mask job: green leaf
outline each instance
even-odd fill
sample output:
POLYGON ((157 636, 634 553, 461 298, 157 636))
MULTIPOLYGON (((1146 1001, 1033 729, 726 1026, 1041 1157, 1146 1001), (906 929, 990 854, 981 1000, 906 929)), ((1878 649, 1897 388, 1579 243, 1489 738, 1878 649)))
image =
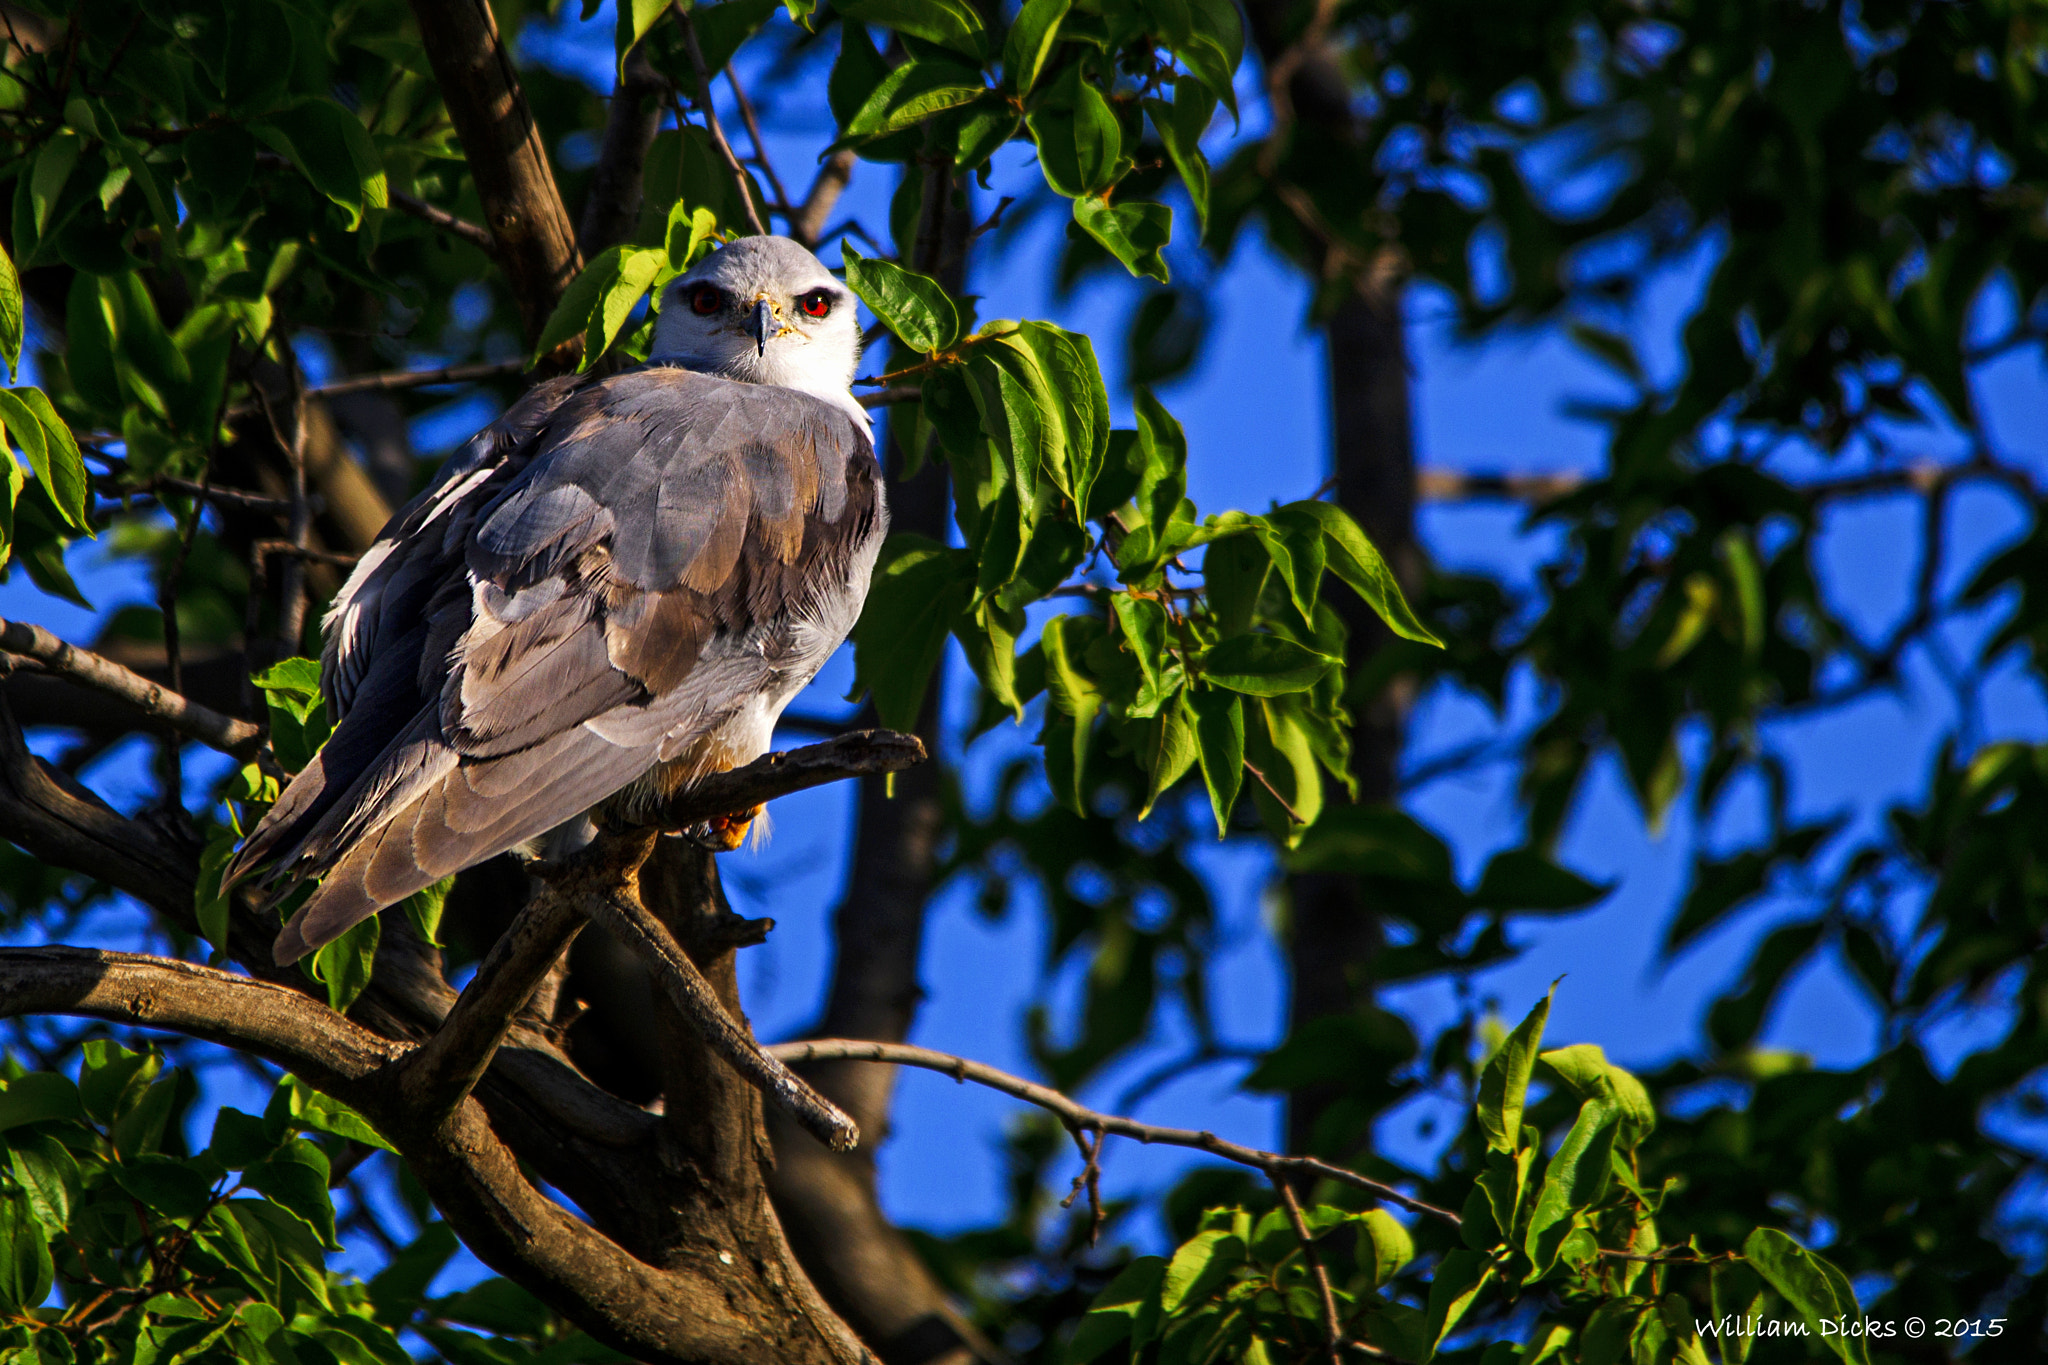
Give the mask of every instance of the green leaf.
POLYGON ((1118 120, 1107 99, 1092 83, 1081 81, 1076 85, 1072 119, 1075 182, 1082 196, 1100 196, 1114 185, 1127 165, 1122 156, 1123 133, 1118 120))
POLYGON ((0 359, 4 359, 11 379, 18 366, 24 339, 24 299, 20 277, 11 255, 0 248, 0 359))
POLYGON ((508 1279, 493 1276, 453 1297, 435 1301, 433 1315, 508 1336, 538 1336, 552 1325, 553 1313, 529 1291, 508 1279))
POLYGON ((1327 567, 1349 585, 1398 637, 1441 647, 1443 643, 1416 618, 1389 566, 1348 513, 1332 504, 1311 501, 1293 504, 1321 522, 1327 540, 1327 567))
POLYGON ((664 230, 663 239, 668 258, 668 269, 679 274, 685 272, 718 246, 718 224, 716 215, 709 207, 700 206, 689 210, 683 201, 678 201, 671 210, 664 230))
POLYGON ((330 1167, 325 1155, 307 1139, 295 1138, 271 1155, 244 1168, 242 1182, 305 1221, 328 1250, 342 1249, 335 1239, 335 1216, 328 1190, 330 1167))
POLYGON ((1206 231, 1210 196, 1210 168, 1199 142, 1213 119, 1217 97, 1196 81, 1177 82, 1172 105, 1156 100, 1145 101, 1145 107, 1194 207, 1199 231, 1206 231))
POLYGON ((1432 1353, 1454 1331, 1493 1276, 1493 1267, 1476 1252, 1459 1248, 1446 1254, 1437 1269, 1430 1286, 1427 1308, 1425 1334, 1432 1353))
POLYGON ((1217 823, 1219 839, 1227 834, 1230 815, 1238 798, 1244 773, 1244 728, 1243 703, 1238 696, 1221 690, 1203 689, 1188 693, 1189 704, 1194 711, 1198 757, 1217 823))
POLYGON ((67 131, 50 138, 36 155, 35 164, 30 174, 29 191, 33 228, 39 238, 49 229, 53 212, 83 149, 83 140, 67 131))
POLYGON ((1534 1204, 1523 1246, 1533 1265, 1524 1282, 1534 1283, 1549 1272, 1572 1225, 1574 1216, 1588 1210, 1606 1194, 1611 1177, 1611 1158, 1622 1115, 1618 1107, 1603 1099, 1591 1099, 1582 1104, 1577 1120, 1548 1164, 1534 1204))
POLYGON ((298 1125, 309 1130, 327 1133, 387 1151, 397 1150, 361 1114, 341 1101, 315 1089, 302 1079, 288 1075, 279 1080, 286 1097, 287 1113, 298 1125))
POLYGON ((174 1220, 194 1219, 205 1212, 212 1194, 213 1180, 179 1159, 158 1155, 146 1155, 117 1164, 110 1169, 110 1175, 120 1188, 152 1210, 174 1220))
POLYGON ((1581 1099, 1599 1098, 1617 1106, 1633 1132, 1623 1136, 1627 1146, 1656 1127, 1656 1115, 1654 1106, 1643 1083, 1630 1073, 1608 1061, 1602 1048, 1594 1044, 1582 1044, 1540 1053, 1539 1060, 1581 1099))
POLYGON ((1528 1086, 1556 988, 1556 984, 1517 1027, 1483 1069, 1478 1087, 1477 1118, 1492 1150, 1513 1154, 1522 1143, 1522 1116, 1528 1086))
POLYGON ((437 948, 443 946, 438 937, 438 931, 448 896, 453 888, 455 879, 450 876, 409 896, 400 904, 408 922, 424 943, 437 948))
POLYGON ((25 1124, 53 1120, 83 1121, 85 1116, 78 1088, 69 1078, 55 1072, 31 1072, 9 1081, 0 1082, 0 1133, 25 1124))
POLYGON ((1555 912, 1582 909, 1606 897, 1616 885, 1592 882, 1556 864, 1533 848, 1506 850, 1490 860, 1472 897, 1474 906, 1488 909, 1555 912))
POLYGON ((929 354, 949 348, 959 337, 958 313, 943 286, 936 281, 888 261, 861 256, 849 241, 843 248, 847 284, 896 337, 912 349, 929 354))
MULTIPOLYGON (((1767 1291, 1763 1280, 1750 1265, 1738 1263, 1716 1263, 1710 1270, 1709 1309, 1716 1321, 1729 1320, 1746 1324, 1763 1317, 1766 1305, 1767 1291)), ((1721 1333, 1718 1340, 1725 1365, 1744 1365, 1756 1338, 1745 1333, 1721 1333)))
POLYGON ((1862 1315, 1852 1287, 1844 1274, 1830 1262, 1803 1247, 1796 1240, 1776 1229, 1758 1228, 1744 1241, 1743 1256, 1801 1317, 1809 1330, 1846 1365, 1870 1365, 1866 1339, 1839 1331, 1838 1319, 1859 1319, 1862 1315), (1823 1334, 1823 1322, 1832 1330, 1823 1334))
POLYGON ((408 1324, 414 1311, 425 1298, 429 1287, 461 1245, 448 1224, 440 1220, 425 1225, 413 1243, 395 1253, 369 1283, 370 1296, 380 1320, 390 1324, 408 1324))
POLYGON ((1375 1287, 1386 1285, 1400 1269, 1414 1259, 1415 1249, 1412 1236, 1406 1227, 1384 1210, 1374 1209, 1358 1216, 1358 1262, 1361 1267, 1372 1269, 1375 1287))
POLYGON ((1026 0, 1006 37, 1002 62, 1005 87, 1020 98, 1031 91, 1057 41, 1060 24, 1070 7, 1072 0, 1026 0))
POLYGON ((379 917, 373 915, 354 926, 341 936, 324 946, 305 963, 308 974, 326 987, 330 1008, 344 1014, 370 982, 381 929, 379 917))
POLYGON ((1135 1259, 1094 1298, 1059 1359, 1066 1365, 1086 1365, 1117 1344, 1132 1340, 1139 1319, 1148 1309, 1157 1312, 1168 1264, 1161 1256, 1144 1256, 1135 1259))
POLYGON ((1223 1281, 1235 1267, 1245 1263, 1247 1255, 1245 1240, 1226 1229, 1213 1229, 1199 1234, 1176 1250, 1164 1274, 1160 1303, 1163 1312, 1170 1315, 1178 1312, 1192 1300, 1198 1300, 1223 1281))
POLYGON ((964 0, 843 0, 836 8, 844 15, 864 23, 881 26, 945 47, 979 62, 989 55, 991 45, 985 24, 976 9, 964 0))
POLYGON ((976 566, 969 552, 950 549, 924 537, 899 532, 885 543, 859 623, 851 634, 855 649, 855 696, 864 690, 871 696, 883 726, 904 731, 914 729, 932 674, 942 656, 948 632, 970 596, 976 566))
POLYGON ((81 451, 70 428, 56 412, 50 401, 40 388, 24 386, 3 391, 28 410, 40 435, 45 453, 44 463, 35 467, 45 492, 61 515, 73 527, 89 533, 91 528, 87 513, 89 498, 89 481, 81 451))
MULTIPOLYGON (((616 80, 623 82, 626 61, 631 52, 660 19, 668 12, 672 0, 616 0, 615 35, 616 65, 614 75, 616 80)), ((711 63, 707 54, 707 67, 715 73, 721 64, 711 63)))
POLYGON ((252 676, 252 683, 266 694, 271 704, 281 707, 299 721, 305 721, 321 698, 321 666, 319 660, 303 657, 292 657, 280 661, 252 676))
POLYGON ((90 1039, 84 1045, 78 1092, 88 1115, 100 1124, 109 1124, 139 1101, 149 1082, 161 1070, 161 1060, 154 1052, 135 1052, 109 1039, 90 1039))
POLYGON ((366 210, 388 208, 388 187, 380 153, 358 117, 331 99, 315 98, 269 116, 268 120, 251 125, 249 131, 291 161, 321 193, 348 213, 350 231, 360 227, 366 210))
POLYGON ((41 1307, 54 1284, 54 1266, 43 1227, 35 1217, 24 1193, 0 1194, 0 1311, 12 1316, 41 1307))
POLYGON ((1072 213, 1075 222, 1114 256, 1133 276, 1148 276, 1166 284, 1171 277, 1162 253, 1172 234, 1172 209, 1167 205, 1141 201, 1109 202, 1091 195, 1073 200, 1072 213))
POLYGON ((1183 691, 1175 694, 1173 701, 1163 707, 1152 723, 1153 727, 1143 758, 1148 777, 1146 798, 1139 812, 1140 820, 1148 817, 1159 797, 1195 766, 1199 755, 1194 716, 1185 699, 1187 694, 1183 691))
POLYGON ((568 285, 543 328, 529 363, 535 365, 565 342, 589 329, 603 299, 617 281, 627 246, 613 246, 598 255, 568 285))
POLYGON ((208 1156, 230 1170, 238 1170, 269 1155, 288 1134, 283 1125, 225 1106, 217 1114, 206 1152, 208 1156))
POLYGON ((1278 636, 1263 634, 1247 634, 1230 637, 1207 649, 1197 662, 1201 676, 1210 683, 1243 694, 1266 697, 1306 691, 1315 686, 1340 661, 1278 636))
POLYGON ((201 936, 218 951, 226 952, 229 940, 231 900, 220 891, 221 874, 238 845, 233 829, 222 827, 216 831, 202 851, 194 891, 196 917, 201 936))
POLYGON ((668 264, 669 258, 666 249, 630 249, 623 253, 616 276, 605 290, 598 304, 593 310, 586 329, 584 351, 579 367, 585 370, 609 349, 630 315, 668 264))
POLYGON ((51 1238, 62 1234, 69 1225, 72 1210, 79 1201, 83 1180, 77 1161, 59 1140, 47 1133, 16 1134, 5 1144, 11 1172, 26 1196, 31 1213, 51 1238))
POLYGON ((884 75, 846 126, 843 140, 854 141, 875 138, 913 127, 936 114, 979 101, 987 89, 977 70, 945 60, 910 61, 884 75))

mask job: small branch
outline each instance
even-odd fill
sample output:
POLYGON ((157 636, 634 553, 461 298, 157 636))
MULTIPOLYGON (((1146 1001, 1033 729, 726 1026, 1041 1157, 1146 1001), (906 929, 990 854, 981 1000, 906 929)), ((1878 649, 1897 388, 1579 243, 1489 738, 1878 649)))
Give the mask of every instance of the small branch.
POLYGON ((926 761, 926 748, 917 737, 884 730, 860 730, 796 750, 768 754, 741 768, 706 776, 665 801, 632 810, 621 824, 679 830, 712 818, 740 813, 782 796, 847 778, 902 771, 926 761))
POLYGON ((222 488, 182 479, 160 476, 136 486, 122 487, 113 482, 113 476, 101 476, 95 480, 101 496, 114 499, 136 496, 157 498, 160 502, 164 493, 181 495, 222 507, 281 516, 288 515, 291 505, 289 501, 246 490, 222 488))
POLYGON ((526 904, 501 935, 436 1032, 404 1062, 398 1080, 401 1102, 436 1129, 456 1112, 484 1074, 517 1015, 587 921, 571 900, 549 885, 526 904))
POLYGON ((768 229, 761 220, 753 195, 749 178, 732 149, 715 110, 709 72, 687 12, 677 5, 671 5, 670 12, 680 26, 698 85, 698 102, 710 136, 736 183, 748 223, 756 234, 767 235, 768 229))
POLYGON ((768 1100, 834 1151, 849 1151, 859 1143, 859 1130, 851 1118, 816 1092, 767 1051, 762 1050, 725 1010, 714 990, 665 925, 634 897, 613 886, 576 895, 578 906, 651 966, 665 993, 709 1047, 768 1100))
POLYGON ((358 562, 358 556, 297 545, 290 541, 270 539, 253 542, 251 547, 252 555, 266 558, 276 556, 350 569, 358 562))
POLYGON ((755 159, 769 182, 769 188, 777 204, 783 205, 787 212, 788 200, 782 182, 773 165, 764 141, 754 108, 729 61, 723 72, 734 94, 744 124, 755 152, 755 159))
POLYGON ((1058 1091, 968 1059, 918 1046, 853 1039, 825 1039, 774 1045, 766 1050, 778 1060, 792 1064, 820 1061, 862 1061, 913 1066, 981 1084, 1054 1113, 1071 1131, 1093 1130, 1146 1143, 1191 1148, 1273 1175, 1288 1172, 1326 1178, 1364 1191, 1384 1202, 1459 1226, 1463 1222, 1457 1214, 1413 1198, 1392 1187, 1317 1158, 1268 1152, 1221 1139, 1211 1132, 1157 1126, 1092 1110, 1058 1091))
POLYGON ((483 362, 417 371, 397 371, 349 377, 307 389, 306 396, 310 399, 326 399, 348 394, 447 384, 456 384, 518 375, 525 372, 526 364, 522 358, 496 362, 483 362))
POLYGON ((804 200, 788 218, 789 236, 813 251, 824 238, 826 222, 849 182, 857 157, 852 149, 842 149, 828 158, 820 167, 804 200))
POLYGON ((1271 1181, 1279 1195, 1290 1225, 1301 1245, 1304 1262, 1316 1284, 1328 1339, 1328 1353, 1333 1365, 1341 1365, 1344 1340, 1341 1321, 1329 1276, 1315 1248, 1297 1197, 1288 1181, 1277 1175, 1271 1175, 1271 1181))
POLYGON ((478 248, 495 259, 498 254, 497 242, 485 227, 469 221, 409 194, 394 191, 389 194, 390 204, 401 211, 478 248))
POLYGON ((0 650, 34 660, 50 673, 118 699, 178 733, 240 758, 251 757, 262 740, 258 726, 212 710, 94 653, 73 646, 40 627, 26 623, 0 620, 0 650))
POLYGON ((858 395, 856 400, 866 409, 893 405, 898 403, 917 401, 921 398, 921 389, 916 386, 895 386, 869 393, 858 395))

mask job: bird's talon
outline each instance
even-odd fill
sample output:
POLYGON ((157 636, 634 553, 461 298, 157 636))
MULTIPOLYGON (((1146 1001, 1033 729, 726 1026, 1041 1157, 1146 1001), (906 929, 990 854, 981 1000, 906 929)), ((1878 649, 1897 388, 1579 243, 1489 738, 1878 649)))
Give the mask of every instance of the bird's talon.
POLYGON ((754 820, 761 814, 761 807, 757 806, 743 813, 715 817, 695 824, 682 831, 684 837, 709 850, 722 852, 735 850, 744 843, 754 820))

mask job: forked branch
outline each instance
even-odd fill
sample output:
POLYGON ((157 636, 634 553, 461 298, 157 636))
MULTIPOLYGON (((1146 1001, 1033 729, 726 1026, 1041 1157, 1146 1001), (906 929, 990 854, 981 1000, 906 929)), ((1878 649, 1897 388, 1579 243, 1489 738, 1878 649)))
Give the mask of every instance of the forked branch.
POLYGON ((759 1047, 723 1007, 683 947, 639 898, 638 873, 653 847, 654 830, 685 828, 707 819, 743 812, 783 795, 843 778, 902 770, 925 760, 924 745, 913 736, 862 730, 794 751, 771 753, 742 768, 707 777, 624 827, 603 832, 593 844, 557 866, 536 868, 547 887, 513 920, 432 1038, 403 1067, 399 1084, 409 1110, 433 1125, 448 1120, 482 1077, 517 1014, 584 924, 594 918, 640 958, 706 1044, 777 1107, 834 1150, 846 1151, 858 1142, 858 1128, 850 1118, 759 1047))

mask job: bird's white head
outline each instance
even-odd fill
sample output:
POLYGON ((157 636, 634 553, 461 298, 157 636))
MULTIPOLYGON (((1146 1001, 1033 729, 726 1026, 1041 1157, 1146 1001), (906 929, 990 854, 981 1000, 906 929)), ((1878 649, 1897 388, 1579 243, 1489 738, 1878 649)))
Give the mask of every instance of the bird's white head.
POLYGON ((859 356, 861 336, 854 295, 809 250, 786 236, 751 236, 732 242, 707 257, 663 290, 649 358, 741 381, 798 389, 823 396, 866 416, 849 393, 859 356))

